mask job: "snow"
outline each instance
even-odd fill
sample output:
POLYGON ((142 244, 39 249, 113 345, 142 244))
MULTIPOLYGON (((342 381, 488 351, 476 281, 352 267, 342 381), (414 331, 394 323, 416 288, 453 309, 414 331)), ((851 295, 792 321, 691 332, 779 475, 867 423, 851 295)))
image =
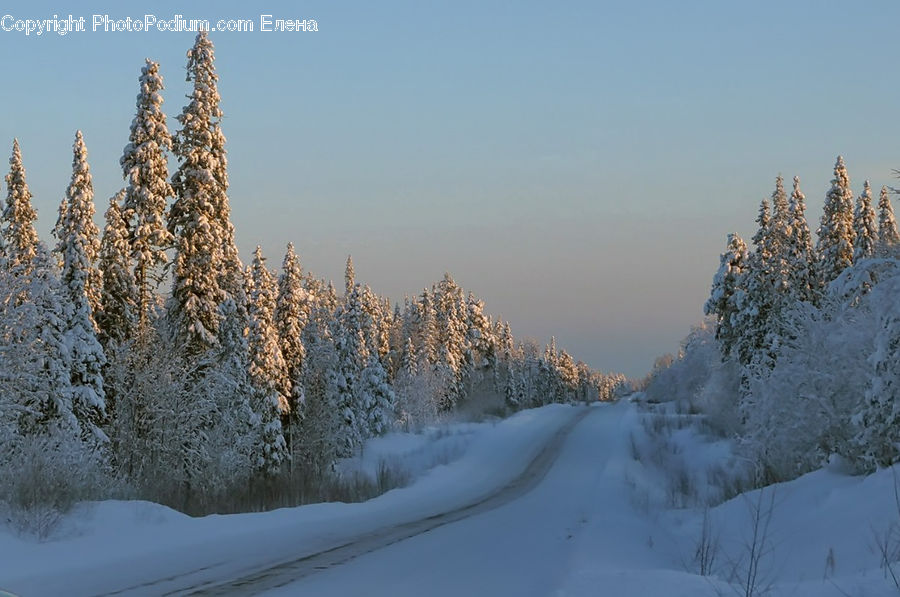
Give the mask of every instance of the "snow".
MULTIPOLYGON (((499 595, 573 597, 601 595, 685 595, 744 594, 739 584, 727 584, 728 570, 743 557, 759 492, 744 493, 709 510, 709 519, 721 545, 712 577, 698 576, 691 558, 704 516, 701 508, 676 509, 638 499, 641 493, 660 494, 667 472, 633 461, 633 441, 649 441, 636 431, 641 418, 634 403, 596 404, 570 432, 553 467, 533 490, 506 504, 376 550, 274 590, 266 595, 499 595)), ((368 442, 362 457, 341 462, 342 470, 374 473, 382 460, 398 462, 413 472, 413 483, 362 504, 321 504, 266 513, 191 518, 146 502, 110 502, 81 504, 68 516, 56 540, 40 544, 0 530, 0 587, 26 595, 86 595, 128 588, 123 594, 154 594, 186 588, 207 580, 232 578, 267 565, 319 551, 381 527, 436 514, 477 499, 517 476, 550 438, 584 408, 554 405, 522 412, 504 421, 431 428, 420 434, 394 434, 368 442), (143 587, 138 584, 168 577, 168 581, 143 587)), ((896 590, 881 571, 873 533, 884 533, 892 522, 899 522, 892 472, 886 469, 868 477, 850 476, 838 464, 763 490, 763 504, 774 494, 771 530, 760 565, 760 578, 775 596, 896 595, 896 590)), ((673 433, 671 444, 697 462, 694 477, 732 454, 725 446, 682 428, 673 433)))
MULTIPOLYGON (((63 536, 47 544, 21 538, 4 529, 0 533, 0 587, 24 595, 90 595, 133 587, 121 594, 158 593, 259 568, 290 555, 317 552, 379 528, 430 516, 476 500, 517 476, 526 467, 547 440, 574 415, 572 406, 551 405, 523 412, 496 424, 486 423, 475 434, 463 456, 448 465, 437 465, 407 488, 395 490, 361 504, 327 503, 263 513, 190 518, 158 505, 141 502, 108 502, 85 504, 73 511, 64 523, 63 536), (170 583, 151 590, 138 585, 170 576, 170 583)), ((445 446, 436 441, 436 449, 443 450, 445 446)))

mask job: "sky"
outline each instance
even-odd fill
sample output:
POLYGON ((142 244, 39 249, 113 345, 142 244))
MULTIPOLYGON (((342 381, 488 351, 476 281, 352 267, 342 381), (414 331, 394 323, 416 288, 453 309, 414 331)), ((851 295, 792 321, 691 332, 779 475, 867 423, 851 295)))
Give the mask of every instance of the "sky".
POLYGON ((0 29, 3 77, 0 87, 0 150, 19 137, 42 237, 47 241, 71 173, 71 146, 76 128, 82 130, 89 150, 99 215, 123 181, 118 161, 126 142, 145 56, 160 62, 171 131, 185 102, 185 52, 193 43, 193 32, 92 32, 92 15, 138 18, 250 19, 254 32, 213 32, 229 158, 230 198, 238 245, 246 261, 260 244, 273 268, 279 265, 287 242, 294 242, 305 268, 342 286, 344 262, 352 254, 358 279, 398 302, 439 280, 445 271, 486 302, 486 311, 510 322, 515 336, 546 342, 553 334, 560 346, 597 369, 641 376, 698 322, 728 231, 751 237, 759 201, 772 193, 776 175, 800 176, 815 230, 837 154, 844 155, 856 194, 868 178, 875 189, 896 183, 899 91, 893 35, 900 18, 900 2, 643 2, 411 1, 347 2, 150 2, 6 3, 0 11, 15 20, 85 16, 87 32, 38 35, 0 29), (317 32, 260 32, 261 14, 274 18, 316 19, 317 32))

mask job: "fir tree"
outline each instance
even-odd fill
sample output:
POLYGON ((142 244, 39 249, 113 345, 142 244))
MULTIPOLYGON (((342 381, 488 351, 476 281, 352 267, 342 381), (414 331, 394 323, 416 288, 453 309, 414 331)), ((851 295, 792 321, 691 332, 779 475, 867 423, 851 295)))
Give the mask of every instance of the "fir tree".
POLYGON ((879 242, 882 247, 890 247, 900 242, 900 235, 889 196, 887 186, 882 186, 878 207, 879 207, 879 223, 878 234, 879 242))
POLYGON ((282 353, 287 367, 287 373, 291 386, 290 395, 292 413, 303 403, 303 387, 300 382, 301 370, 305 354, 302 335, 310 317, 307 292, 303 287, 302 272, 299 259, 294 251, 293 244, 289 242, 282 266, 282 272, 278 282, 278 298, 274 316, 282 353))
POLYGON ((139 320, 144 324, 154 303, 152 295, 160 279, 159 269, 167 263, 165 249, 172 245, 174 238, 164 222, 167 201, 174 193, 168 181, 168 170, 165 152, 172 149, 172 142, 166 124, 166 116, 162 109, 163 80, 157 63, 147 59, 139 78, 140 88, 136 103, 136 114, 131 124, 129 140, 120 161, 127 184, 123 210, 130 229, 131 256, 134 260, 134 278, 139 292, 138 306, 139 320))
POLYGON ((831 282, 847 267, 852 265, 854 241, 853 212, 854 208, 853 195, 848 174, 842 157, 838 156, 834 169, 834 178, 831 182, 831 187, 826 196, 824 209, 818 233, 817 252, 819 256, 819 284, 826 285, 831 282))
POLYGON ((853 261, 856 261, 874 256, 878 237, 878 230, 876 226, 876 218, 872 203, 871 188, 868 179, 864 184, 864 191, 858 198, 854 215, 854 225, 855 235, 853 261))
POLYGON ((370 354, 365 367, 362 372, 359 384, 360 402, 365 411, 369 435, 382 435, 388 431, 393 421, 393 414, 396 398, 394 391, 388 381, 386 372, 381 362, 375 354, 370 354))
POLYGON ((368 432, 368 406, 365 395, 361 391, 360 381, 363 369, 368 361, 370 354, 364 330, 368 327, 367 315, 362 307, 361 290, 357 284, 352 289, 345 302, 340 308, 334 321, 334 339, 337 361, 336 403, 341 414, 343 424, 339 433, 338 442, 341 456, 350 456, 361 444, 368 432))
POLYGON ((805 214, 805 196, 801 191, 799 177, 795 176, 793 180, 793 189, 790 200, 791 225, 790 252, 789 260, 790 266, 789 278, 790 282, 790 291, 794 299, 814 303, 818 300, 816 276, 816 255, 812 245, 811 236, 805 214))
POLYGON ((83 293, 87 300, 89 309, 88 316, 93 325, 94 313, 99 312, 102 292, 102 275, 97 266, 100 249, 99 231, 94 221, 95 209, 93 199, 94 195, 91 172, 87 159, 87 152, 81 131, 77 131, 73 151, 73 168, 72 179, 60 208, 64 208, 57 226, 58 240, 57 249, 62 265, 61 279, 64 286, 71 289, 70 298, 83 293))
POLYGON ((110 203, 105 215, 106 222, 101 240, 99 263, 103 282, 99 313, 96 316, 101 338, 106 346, 110 341, 121 343, 133 337, 138 320, 138 293, 131 267, 128 222, 121 208, 121 203, 126 196, 123 190, 110 199, 110 203))
POLYGON ((239 303, 244 302, 241 268, 234 243, 227 198, 227 164, 225 152, 225 139, 220 127, 221 113, 217 85, 218 77, 215 72, 213 47, 205 30, 197 34, 194 47, 188 52, 187 78, 193 85, 190 101, 178 118, 182 126, 173 143, 173 150, 181 162, 171 181, 176 197, 168 215, 168 228, 175 238, 176 257, 174 266, 172 315, 179 343, 191 353, 199 354, 216 344, 220 321, 219 306, 230 296, 239 303))
POLYGON ((352 260, 352 256, 348 255, 346 263, 345 272, 345 298, 349 297, 355 285, 355 272, 352 260))
MULTIPOLYGON (((7 186, 7 198, 2 214, 3 227, 0 231, 1 242, 5 249, 7 267, 16 268, 22 264, 28 264, 33 260, 37 250, 38 238, 34 225, 37 215, 31 204, 32 196, 27 185, 21 153, 17 138, 13 143, 13 151, 9 161, 11 169, 5 178, 7 186)), ((27 273, 29 267, 24 267, 23 272, 27 273)))
POLYGON ((256 396, 252 408, 259 418, 259 424, 262 432, 260 457, 258 463, 260 468, 270 474, 276 473, 286 458, 286 444, 283 436, 280 416, 288 413, 290 408, 288 397, 291 390, 287 367, 283 358, 274 319, 277 296, 277 287, 274 277, 267 268, 260 247, 256 247, 249 280, 249 309, 250 323, 248 339, 250 361, 249 372, 256 396))
MULTIPOLYGON (((78 130, 73 148, 73 175, 66 194, 67 211, 61 227, 62 234, 58 247, 63 260, 63 268, 61 277, 66 323, 66 340, 69 351, 69 365, 71 377, 72 409, 84 429, 96 432, 105 414, 105 394, 103 384, 102 369, 106 362, 105 354, 97 338, 92 316, 94 303, 100 303, 98 287, 92 280, 99 272, 93 265, 99 252, 99 241, 94 223, 93 187, 82 135, 78 130), (98 296, 92 301, 94 292, 98 296)), ((106 439, 97 433, 93 434, 99 439, 106 439)))
POLYGON ((3 397, 11 401, 21 413, 16 422, 17 433, 23 436, 62 432, 74 437, 91 429, 89 422, 78 419, 73 410, 69 350, 67 345, 65 311, 55 265, 42 243, 38 242, 31 263, 21 263, 8 275, 0 275, 0 303, 5 307, 0 310, 0 352, 3 356, 0 366, 3 377, 3 397), (16 300, 26 295, 29 300, 16 300), (29 275, 22 275, 27 268, 29 275))
POLYGON ((747 265, 748 253, 746 245, 737 233, 730 233, 728 239, 726 249, 720 258, 720 266, 714 277, 710 296, 704 307, 705 314, 715 316, 717 325, 716 330, 716 339, 721 343, 723 355, 729 356, 737 339, 733 319, 738 310, 735 295, 742 283, 747 265))

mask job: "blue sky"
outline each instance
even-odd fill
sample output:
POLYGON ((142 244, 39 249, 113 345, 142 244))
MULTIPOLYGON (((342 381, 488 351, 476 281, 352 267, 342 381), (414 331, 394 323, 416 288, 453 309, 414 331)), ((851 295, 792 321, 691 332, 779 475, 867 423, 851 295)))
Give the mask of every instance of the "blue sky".
MULTIPOLYGON (((358 277, 395 300, 429 285, 447 271, 512 324, 515 334, 545 341, 554 333, 560 345, 596 368, 642 375, 657 355, 674 349, 700 315, 727 231, 752 236, 758 201, 771 193, 776 174, 801 176, 815 229, 836 154, 844 154, 856 193, 868 177, 875 188, 894 182, 899 121, 894 30, 900 19, 900 2, 568 2, 354 2, 288 3, 186 2, 57 4, 6 3, 1 12, 25 20, 66 14, 172 18, 253 19, 262 14, 319 21, 318 33, 214 33, 230 165, 230 196, 239 244, 245 259, 258 243, 276 266, 288 241, 295 242, 305 268, 339 281, 347 253, 353 254, 358 277)), ((92 32, 34 37, 0 30, 4 82, 0 87, 0 147, 19 137, 45 240, 70 174, 73 131, 83 129, 94 173, 98 211, 122 184, 117 162, 127 138, 143 57, 160 61, 171 130, 185 100, 185 55, 193 33, 92 32)))

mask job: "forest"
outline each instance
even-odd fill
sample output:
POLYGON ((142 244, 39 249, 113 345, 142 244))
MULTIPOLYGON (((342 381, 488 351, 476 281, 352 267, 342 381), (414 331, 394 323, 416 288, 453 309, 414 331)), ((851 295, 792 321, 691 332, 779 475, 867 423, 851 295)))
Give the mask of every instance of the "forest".
POLYGON ((164 86, 158 63, 148 59, 141 70, 135 113, 120 162, 124 184, 106 203, 101 231, 95 222, 95 197, 85 140, 80 130, 74 140, 71 181, 60 204, 51 245, 38 238, 20 143, 14 140, 0 232, 0 499, 30 516, 51 515, 82 499, 137 498, 159 502, 192 514, 254 510, 336 498, 359 499, 390 487, 348 490, 333 473, 335 461, 358 453, 366 439, 397 429, 414 429, 454 417, 504 416, 516 410, 556 402, 609 400, 625 382, 623 375, 600 374, 555 345, 515 340, 508 322, 486 315, 483 301, 460 287, 448 273, 418 295, 393 303, 357 280, 349 256, 342 290, 304 270, 293 244, 288 244, 279 270, 272 269, 258 247, 249 266, 241 264, 229 208, 227 160, 213 44, 202 30, 187 55, 188 103, 177 118, 179 129, 171 135, 162 106, 164 86), (170 176, 170 156, 177 164, 170 176))

